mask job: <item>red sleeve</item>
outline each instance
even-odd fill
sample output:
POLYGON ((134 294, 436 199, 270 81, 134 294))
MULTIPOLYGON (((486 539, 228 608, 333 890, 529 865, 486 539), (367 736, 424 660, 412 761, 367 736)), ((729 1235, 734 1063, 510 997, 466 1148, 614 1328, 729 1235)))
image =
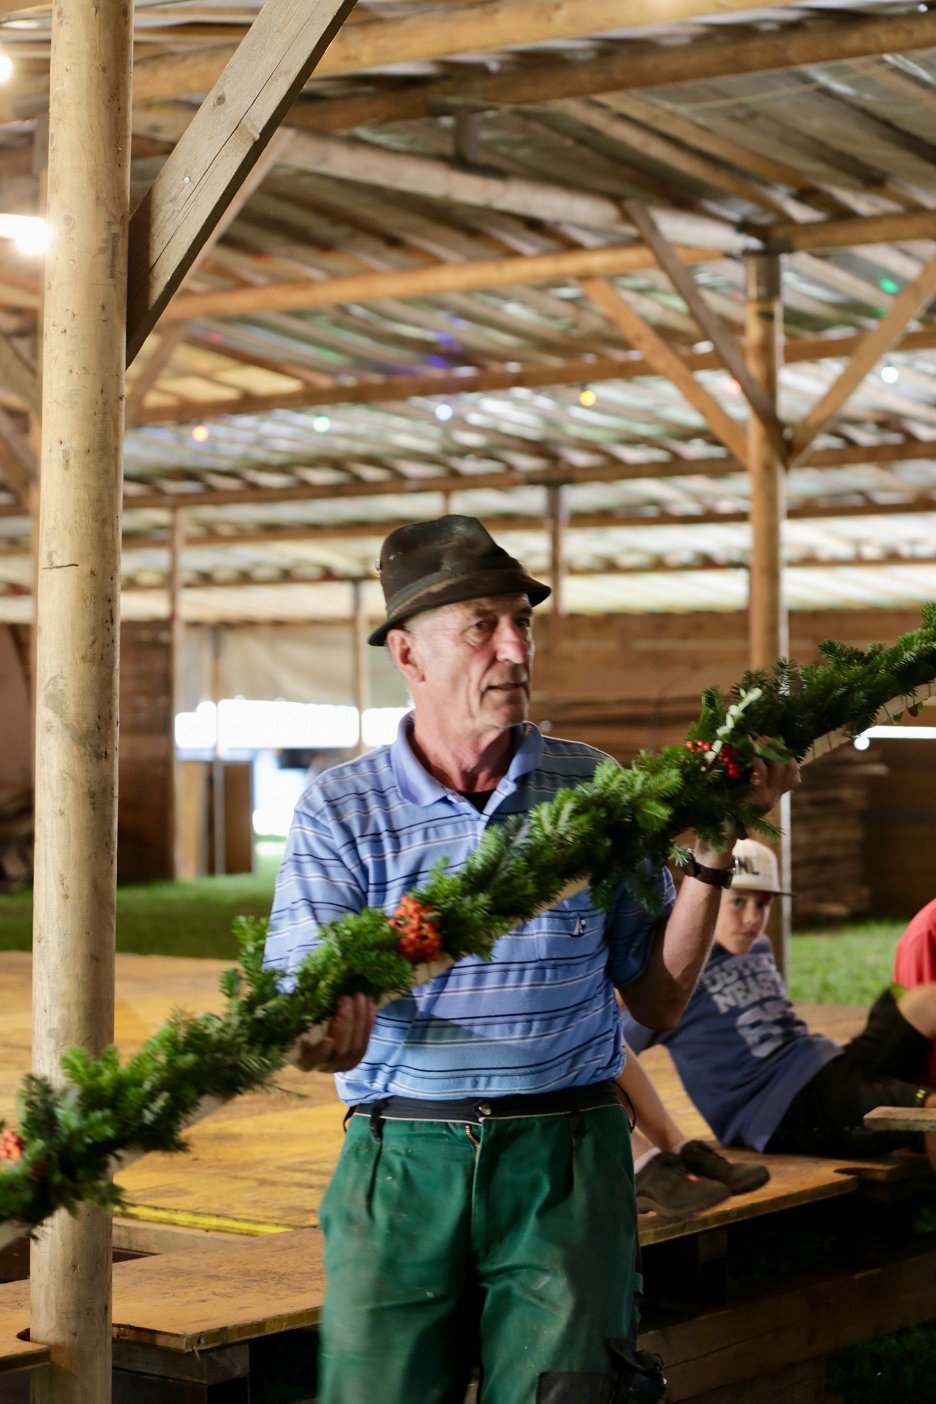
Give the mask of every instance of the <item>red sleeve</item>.
POLYGON ((936 981, 936 900, 921 910, 912 920, 898 943, 895 953, 894 974, 897 982, 909 988, 923 983, 936 981))

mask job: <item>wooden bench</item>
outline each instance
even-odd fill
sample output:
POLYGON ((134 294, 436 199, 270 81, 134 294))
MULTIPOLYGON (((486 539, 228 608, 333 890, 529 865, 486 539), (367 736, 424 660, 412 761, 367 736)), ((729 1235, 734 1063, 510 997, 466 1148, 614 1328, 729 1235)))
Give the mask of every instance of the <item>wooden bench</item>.
MULTIPOLYGON (((788 1397, 805 1404, 822 1399, 822 1358, 828 1351, 936 1316, 936 1240, 903 1241, 884 1221, 878 1238, 889 1247, 875 1262, 850 1269, 830 1266, 795 1283, 785 1279, 726 1301, 725 1278, 735 1248, 757 1229, 772 1228, 781 1242, 813 1232, 812 1215, 821 1214, 825 1226, 839 1213, 846 1242, 858 1235, 869 1241, 872 1218, 901 1212, 901 1201, 914 1187, 904 1164, 854 1162, 847 1165, 796 1157, 774 1157, 771 1183, 755 1194, 736 1198, 683 1222, 660 1222, 653 1214, 640 1219, 647 1277, 688 1300, 660 1312, 652 1301, 641 1344, 662 1354, 671 1383, 670 1399, 725 1404, 755 1404, 788 1397)), ((248 1404, 251 1373, 291 1371, 297 1383, 292 1399, 311 1401, 314 1389, 315 1329, 324 1293, 321 1234, 314 1228, 244 1238, 218 1236, 163 1255, 117 1263, 114 1269, 114 1404, 212 1404, 248 1404)), ((0 1285, 0 1317, 5 1339, 15 1343, 22 1365, 38 1364, 49 1355, 43 1346, 22 1341, 29 1315, 27 1283, 0 1285)))

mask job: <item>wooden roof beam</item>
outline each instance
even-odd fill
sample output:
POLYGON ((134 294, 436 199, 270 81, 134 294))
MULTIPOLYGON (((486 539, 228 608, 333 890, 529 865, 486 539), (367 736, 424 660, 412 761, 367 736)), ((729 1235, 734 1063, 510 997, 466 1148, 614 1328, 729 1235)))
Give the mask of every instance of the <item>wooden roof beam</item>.
MULTIPOLYGON (((246 394, 227 400, 184 401, 140 411, 136 424, 177 423, 340 404, 391 403, 415 398, 478 393, 516 388, 539 388, 630 380, 657 374, 643 356, 600 357, 532 365, 513 370, 499 367, 466 373, 436 373, 303 387, 298 390, 256 395, 246 394)), ((785 343, 785 365, 849 357, 861 343, 864 333, 835 337, 796 338, 785 343)), ((893 349, 906 352, 936 348, 936 325, 908 332, 893 349)), ((690 372, 720 368, 721 362, 716 351, 681 351, 676 352, 690 372)), ((286 376, 303 374, 284 365, 268 366, 286 376)), ((231 353, 212 344, 211 349, 222 357, 231 353)))
MULTIPOLYGON (((183 489, 178 492, 126 492, 123 511, 184 508, 213 510, 233 505, 255 505, 292 502, 452 494, 477 490, 505 490, 520 486, 541 486, 681 478, 727 476, 745 471, 742 465, 728 456, 719 458, 673 459, 633 464, 612 460, 586 467, 552 463, 531 470, 511 470, 466 474, 441 473, 436 477, 388 478, 381 482, 354 480, 330 484, 297 484, 282 488, 183 489)), ((906 440, 869 447, 853 445, 816 451, 810 458, 808 468, 831 469, 868 465, 879 466, 908 461, 936 461, 936 443, 906 440)), ((0 519, 22 519, 25 510, 17 506, 0 504, 0 519)))
POLYGON ((747 444, 743 427, 730 417, 687 369, 682 359, 630 305, 622 294, 606 279, 591 279, 581 282, 584 292, 621 333, 644 357, 657 373, 669 380, 703 419, 732 456, 740 463, 747 462, 747 444))
POLYGON ((901 291, 882 320, 864 336, 855 352, 835 381, 794 431, 789 464, 799 463, 806 457, 813 442, 836 417, 851 396, 877 363, 898 341, 912 319, 925 309, 936 293, 936 254, 924 266, 917 277, 901 291))
MULTIPOLYGON (((495 108, 505 106, 540 105, 545 101, 630 91, 772 71, 780 71, 822 63, 853 61, 889 53, 905 53, 936 47, 936 14, 909 13, 881 18, 850 16, 786 26, 775 31, 713 37, 710 33, 692 43, 672 47, 634 41, 619 45, 617 52, 590 60, 558 61, 550 57, 496 74, 477 73, 411 82, 361 95, 304 100, 292 113, 293 123, 324 131, 351 130, 358 126, 424 118, 447 108, 495 108)), ((152 93, 155 98, 179 95, 177 89, 152 93)), ((352 41, 360 25, 343 35, 343 43, 352 41)), ((328 62, 334 62, 338 52, 333 48, 328 62)))
MULTIPOLYGON (((321 75, 351 73, 478 52, 497 50, 626 31, 712 16, 712 0, 666 0, 665 4, 647 6, 644 0, 554 0, 546 6, 539 0, 479 0, 473 4, 412 13, 393 19, 362 20, 345 30, 318 68, 321 75)), ((134 73, 135 101, 154 100, 208 92, 233 54, 230 45, 219 45, 182 55, 160 56, 138 62, 134 73)), ((717 0, 719 13, 743 13, 750 9, 750 0, 717 0)), ((791 5, 795 0, 774 0, 774 8, 791 5)))
MULTIPOLYGON (((182 294, 167 307, 163 318, 168 321, 260 314, 264 312, 310 310, 357 302, 373 302, 388 298, 427 297, 557 281, 572 278, 620 274, 656 266, 652 253, 640 243, 535 255, 473 260, 457 263, 435 263, 409 269, 371 271, 313 281, 277 283, 197 294, 182 294)), ((725 254, 710 248, 678 248, 679 256, 691 263, 720 261, 725 254)))
POLYGON ((356 0, 268 0, 131 218, 128 281, 127 358, 131 361, 191 266, 242 183, 354 5, 356 0))
POLYGON ((765 250, 772 253, 814 252, 866 245, 936 239, 936 209, 902 211, 888 214, 837 218, 802 224, 774 223, 767 230, 762 226, 751 227, 750 232, 763 239, 765 250))

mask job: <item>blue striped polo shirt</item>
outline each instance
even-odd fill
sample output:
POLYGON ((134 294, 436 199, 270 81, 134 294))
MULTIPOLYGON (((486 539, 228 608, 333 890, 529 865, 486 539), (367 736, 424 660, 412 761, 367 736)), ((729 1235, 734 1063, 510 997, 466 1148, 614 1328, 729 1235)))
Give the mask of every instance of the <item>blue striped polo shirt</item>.
MULTIPOLYGON (((623 1064, 623 1042, 613 989, 636 978, 646 965, 660 918, 649 914, 622 882, 609 912, 596 906, 588 890, 542 913, 496 942, 490 962, 471 956, 381 1010, 363 1061, 336 1080, 340 1097, 352 1105, 393 1095, 439 1100, 538 1092, 591 1083, 615 1076, 623 1064)), ((396 741, 318 776, 298 802, 279 875, 266 945, 266 964, 289 972, 318 944, 320 924, 370 905, 392 914, 404 894, 422 884, 441 857, 456 872, 464 865, 486 827, 553 797, 557 791, 589 781, 603 753, 578 742, 545 737, 529 722, 514 728, 515 746, 511 766, 480 814, 466 798, 436 781, 419 762, 410 746, 411 714, 403 719, 396 741)), ((655 878, 666 914, 673 904, 673 882, 665 870, 655 878)))

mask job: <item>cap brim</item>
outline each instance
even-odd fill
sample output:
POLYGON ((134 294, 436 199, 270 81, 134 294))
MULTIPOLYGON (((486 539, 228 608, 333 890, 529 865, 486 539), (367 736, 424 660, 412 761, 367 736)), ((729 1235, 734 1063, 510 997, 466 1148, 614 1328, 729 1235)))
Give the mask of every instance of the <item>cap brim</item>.
POLYGON ((534 608, 552 594, 551 587, 510 566, 502 572, 486 572, 481 589, 477 574, 454 581, 440 590, 414 601, 404 610, 389 618, 369 635, 368 642, 371 646, 383 646, 391 629, 401 626, 420 613, 447 605, 484 597, 511 594, 525 594, 534 608))

